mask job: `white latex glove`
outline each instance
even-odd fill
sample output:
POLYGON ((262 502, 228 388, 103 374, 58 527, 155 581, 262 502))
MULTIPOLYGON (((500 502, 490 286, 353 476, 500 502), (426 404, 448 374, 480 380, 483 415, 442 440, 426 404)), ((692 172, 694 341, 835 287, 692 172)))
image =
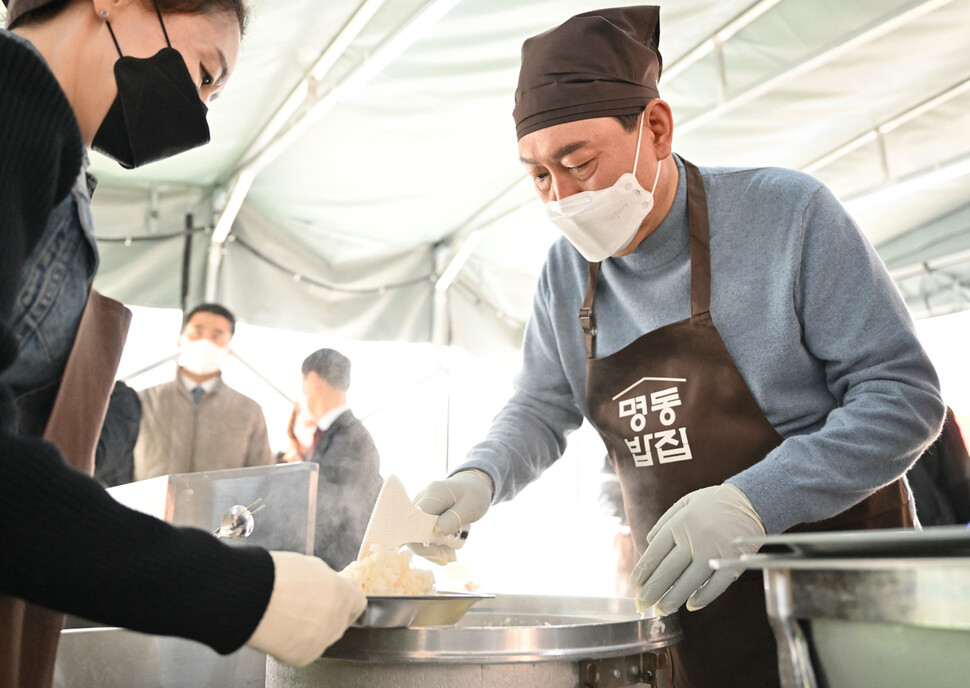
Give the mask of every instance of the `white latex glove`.
POLYGON ((321 559, 292 552, 272 551, 271 555, 275 566, 275 580, 270 600, 262 619, 245 645, 266 653, 291 666, 302 667, 319 658, 326 648, 340 638, 348 627, 366 608, 366 597, 358 584, 340 576, 321 559))
MULTIPOLYGON (((493 488, 491 478, 482 471, 472 469, 459 472, 444 480, 433 482, 418 494, 414 501, 417 506, 427 513, 440 516, 435 524, 434 535, 438 538, 442 538, 462 532, 467 532, 471 523, 480 519, 487 511, 491 503, 493 488)), ((442 565, 456 560, 455 550, 452 546, 433 540, 427 545, 413 544, 408 546, 413 552, 435 563, 442 565)))
POLYGON ((637 594, 637 606, 641 609, 656 605, 659 615, 674 613, 686 601, 689 612, 703 608, 724 591, 743 572, 740 567, 713 570, 708 563, 712 559, 737 559, 743 554, 757 552, 758 545, 737 545, 732 541, 743 536, 758 536, 766 534, 761 520, 745 494, 733 485, 725 483, 691 492, 670 507, 652 528, 647 537, 648 547, 630 575, 630 585, 634 588, 643 587, 637 594))

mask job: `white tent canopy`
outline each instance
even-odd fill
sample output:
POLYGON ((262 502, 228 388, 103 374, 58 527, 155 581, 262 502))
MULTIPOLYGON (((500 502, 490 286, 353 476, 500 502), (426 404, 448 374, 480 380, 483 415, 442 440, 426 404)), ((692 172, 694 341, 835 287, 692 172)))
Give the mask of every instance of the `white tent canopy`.
MULTIPOLYGON (((511 112, 522 40, 579 12, 631 2, 581 0, 260 0, 231 84, 210 110, 211 145, 130 173, 94 154, 92 170, 100 180, 94 206, 103 259, 97 285, 104 293, 131 304, 172 308, 206 299, 224 302, 246 322, 271 327, 327 332, 345 338, 453 343, 479 353, 508 352, 518 346, 539 269, 556 231, 547 222, 518 161, 511 112)), ((675 113, 675 150, 699 165, 778 165, 806 170, 822 179, 842 199, 888 264, 916 317, 962 310, 970 305, 970 57, 966 45, 970 0, 669 0, 661 3, 661 45, 665 66, 659 89, 675 113)))

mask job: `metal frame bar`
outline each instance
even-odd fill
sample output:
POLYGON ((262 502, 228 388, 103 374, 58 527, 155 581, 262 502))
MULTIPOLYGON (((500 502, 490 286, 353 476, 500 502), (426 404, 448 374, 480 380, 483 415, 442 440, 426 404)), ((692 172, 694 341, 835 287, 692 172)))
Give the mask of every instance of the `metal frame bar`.
POLYGON ((406 23, 399 27, 371 54, 338 82, 322 97, 317 97, 313 85, 324 76, 376 12, 384 0, 366 0, 321 56, 301 83, 290 95, 265 128, 256 137, 244 156, 244 160, 232 173, 223 190, 227 199, 210 242, 209 262, 206 279, 206 300, 218 300, 218 278, 224 254, 223 247, 245 199, 257 175, 278 157, 305 131, 340 102, 352 97, 418 38, 420 34, 454 7, 461 0, 429 0, 406 23), (307 106, 303 112, 291 117, 303 106, 307 106), (256 147, 263 141, 267 143, 260 148, 256 147))
POLYGON ((715 119, 778 89, 786 84, 803 75, 814 71, 864 45, 876 40, 909 23, 943 7, 955 0, 917 0, 866 27, 834 46, 828 48, 782 72, 738 93, 716 106, 680 123, 678 128, 680 135, 685 135, 715 119))

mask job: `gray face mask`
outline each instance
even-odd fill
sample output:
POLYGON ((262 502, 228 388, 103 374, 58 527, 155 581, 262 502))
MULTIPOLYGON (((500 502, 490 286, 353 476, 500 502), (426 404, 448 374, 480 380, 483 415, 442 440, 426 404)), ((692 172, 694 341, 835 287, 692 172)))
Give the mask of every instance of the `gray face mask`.
POLYGON ((180 53, 171 47, 160 11, 155 7, 168 45, 150 58, 136 58, 123 56, 110 24, 106 22, 119 55, 114 67, 118 93, 92 142, 92 147, 129 169, 169 157, 210 142, 210 135, 207 120, 207 107, 202 101, 180 53))

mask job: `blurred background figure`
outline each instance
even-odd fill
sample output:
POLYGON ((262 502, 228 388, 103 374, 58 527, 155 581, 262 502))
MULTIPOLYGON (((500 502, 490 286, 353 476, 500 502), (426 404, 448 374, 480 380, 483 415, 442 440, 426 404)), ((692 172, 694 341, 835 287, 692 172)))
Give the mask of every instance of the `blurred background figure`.
POLYGON ((136 392, 123 381, 117 379, 111 392, 106 413, 95 451, 94 478, 106 487, 112 487, 133 481, 134 465, 134 448, 138 438, 141 415, 141 403, 136 392))
POLYGON ((970 524, 970 455, 953 411, 947 407, 947 413, 941 433, 934 443, 921 456, 906 475, 914 497, 918 518, 922 526, 970 524))
POLYGON ((332 349, 321 349, 309 355, 302 364, 303 411, 294 408, 289 430, 292 445, 291 458, 302 451, 304 460, 316 462, 319 467, 315 545, 314 553, 336 570, 342 569, 356 558, 370 514, 383 482, 380 472, 379 453, 370 433, 360 420, 356 418, 347 403, 347 391, 350 385, 351 362, 347 357, 332 349))
POLYGON ((185 318, 179 341, 178 372, 175 380, 141 390, 142 419, 134 456, 134 479, 139 480, 162 475, 273 464, 263 410, 257 402, 226 385, 221 378, 221 364, 230 354, 229 344, 235 331, 235 316, 220 304, 204 303, 192 309, 185 318))
POLYGON ((317 421, 304 407, 304 403, 296 402, 294 406, 287 425, 288 449, 277 453, 278 461, 285 462, 304 461, 313 442, 317 427, 317 421))
POLYGON ((604 464, 601 474, 601 483, 599 497, 599 504, 604 514, 615 520, 615 527, 611 552, 615 565, 613 581, 614 594, 623 597, 633 597, 635 592, 630 585, 630 576, 637 561, 636 553, 632 538, 631 531, 624 507, 619 479, 613 466, 610 456, 606 454, 604 458, 604 464))

